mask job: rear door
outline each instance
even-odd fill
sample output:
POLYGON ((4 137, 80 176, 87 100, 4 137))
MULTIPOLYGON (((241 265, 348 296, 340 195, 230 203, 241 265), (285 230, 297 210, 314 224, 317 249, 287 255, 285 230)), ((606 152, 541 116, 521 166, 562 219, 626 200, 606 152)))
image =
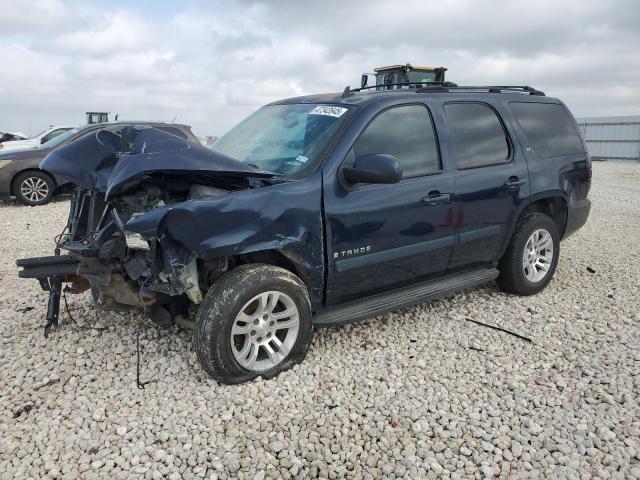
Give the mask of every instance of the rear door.
POLYGON ((591 206, 587 197, 590 189, 591 177, 591 162, 578 132, 576 122, 563 104, 558 103, 527 101, 509 102, 509 106, 522 132, 522 141, 530 172, 531 202, 550 196, 563 197, 567 203, 569 217, 565 234, 571 233, 583 224, 591 206), (580 212, 574 216, 571 211, 580 212))
POLYGON ((511 137, 500 114, 492 105, 480 102, 449 102, 444 105, 448 134, 448 147, 451 163, 457 170, 455 176, 455 244, 449 268, 453 271, 496 262, 500 257, 518 214, 520 205, 529 200, 530 192, 527 164, 521 150, 511 137))
POLYGON ((452 207, 453 177, 441 168, 438 144, 430 112, 424 104, 411 104, 392 107, 381 112, 371 121, 358 138, 344 161, 342 166, 351 166, 357 156, 375 153, 394 155, 403 169, 403 178, 396 184, 367 184, 349 185, 339 181, 335 188, 325 189, 325 215, 327 228, 329 269, 327 289, 327 304, 334 304, 410 284, 446 271, 453 243, 452 207))

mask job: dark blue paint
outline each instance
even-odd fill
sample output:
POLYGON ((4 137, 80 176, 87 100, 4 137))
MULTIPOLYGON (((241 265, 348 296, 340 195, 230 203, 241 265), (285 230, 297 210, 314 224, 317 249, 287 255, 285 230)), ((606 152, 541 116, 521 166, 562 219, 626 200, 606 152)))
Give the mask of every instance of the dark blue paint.
POLYGON ((324 252, 321 207, 321 180, 318 175, 303 180, 275 185, 268 187, 243 190, 201 200, 193 200, 153 210, 128 222, 125 226, 125 230, 139 233, 147 238, 157 238, 167 235, 175 240, 204 260, 268 250, 275 250, 284 252, 304 269, 308 276, 305 280, 310 289, 315 304, 322 300, 324 269, 324 252))
MULTIPOLYGON (((363 93, 349 96, 323 95, 284 100, 280 103, 347 104, 355 107, 349 121, 315 171, 305 178, 231 192, 207 199, 186 201, 153 210, 130 221, 124 228, 150 238, 170 237, 204 260, 270 250, 281 251, 303 269, 315 310, 368 295, 481 265, 495 265, 508 245, 519 215, 532 202, 546 198, 557 198, 566 203, 567 217, 565 236, 580 228, 588 216, 590 203, 587 198, 591 177, 588 154, 542 159, 527 150, 527 139, 510 114, 508 100, 530 101, 526 95, 481 93, 422 93, 408 90, 363 93), (394 184, 348 184, 341 169, 355 164, 351 148, 358 136, 379 112, 391 106, 420 103, 430 110, 435 126, 443 171, 432 175, 403 179, 394 184), (509 163, 459 171, 450 157, 451 141, 444 114, 444 104, 454 101, 482 102, 491 105, 503 122, 511 146, 509 163)), ((103 151, 79 173, 76 165, 75 181, 116 195, 154 175, 257 176, 264 175, 232 160, 193 149, 186 151, 174 148, 156 162, 141 152, 112 165, 103 151)), ((559 103, 557 99, 535 96, 534 101, 559 103)), ((68 164, 61 162, 56 174, 62 174, 68 164)))

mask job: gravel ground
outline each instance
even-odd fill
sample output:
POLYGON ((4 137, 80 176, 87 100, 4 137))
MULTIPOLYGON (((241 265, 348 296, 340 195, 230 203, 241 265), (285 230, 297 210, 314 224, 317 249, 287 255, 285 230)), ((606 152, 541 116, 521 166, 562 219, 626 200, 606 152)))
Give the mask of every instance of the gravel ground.
POLYGON ((318 331, 306 361, 272 381, 258 381, 238 386, 222 386, 207 378, 198 365, 189 331, 176 328, 171 334, 143 323, 143 379, 150 381, 142 391, 135 387, 135 331, 133 314, 98 313, 91 309, 87 294, 68 299, 75 322, 62 313, 62 327, 45 340, 42 334, 46 297, 35 281, 17 279, 14 262, 19 257, 51 254, 53 237, 64 225, 68 204, 63 200, 35 209, 10 203, 0 206, 0 293, 0 478, 264 478, 610 478, 640 478, 640 274, 640 164, 594 164, 593 209, 588 225, 562 244, 561 258, 555 278, 543 293, 525 299, 502 294, 493 284, 348 327, 318 331), (531 342, 468 322, 465 318, 493 323, 531 338, 531 342))

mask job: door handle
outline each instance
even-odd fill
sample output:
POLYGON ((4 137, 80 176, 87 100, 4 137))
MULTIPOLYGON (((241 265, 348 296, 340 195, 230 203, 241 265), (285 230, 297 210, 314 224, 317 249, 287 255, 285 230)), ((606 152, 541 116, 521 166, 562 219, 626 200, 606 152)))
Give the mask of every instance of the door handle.
POLYGON ((429 194, 421 199, 422 203, 428 206, 436 206, 442 204, 446 204, 450 203, 451 198, 451 194, 442 194, 439 192, 430 192, 429 194))
POLYGON ((509 177, 509 179, 503 184, 511 191, 515 191, 519 189, 520 187, 526 183, 526 180, 513 176, 514 177, 509 177))

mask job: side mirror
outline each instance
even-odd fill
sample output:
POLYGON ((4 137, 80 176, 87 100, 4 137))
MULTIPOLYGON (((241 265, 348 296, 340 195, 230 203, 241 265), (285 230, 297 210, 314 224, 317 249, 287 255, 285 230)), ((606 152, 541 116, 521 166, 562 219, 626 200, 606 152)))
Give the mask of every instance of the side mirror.
POLYGON ((40 144, 44 144, 48 139, 46 137, 42 137, 40 141, 40 144))
POLYGON ((365 88, 367 86, 368 82, 368 74, 362 74, 361 77, 361 88, 365 88))
POLYGON ((345 167, 342 169, 345 179, 351 183, 369 183, 388 184, 397 183, 402 177, 402 169, 394 156, 383 154, 368 154, 357 157, 352 167, 345 167))

